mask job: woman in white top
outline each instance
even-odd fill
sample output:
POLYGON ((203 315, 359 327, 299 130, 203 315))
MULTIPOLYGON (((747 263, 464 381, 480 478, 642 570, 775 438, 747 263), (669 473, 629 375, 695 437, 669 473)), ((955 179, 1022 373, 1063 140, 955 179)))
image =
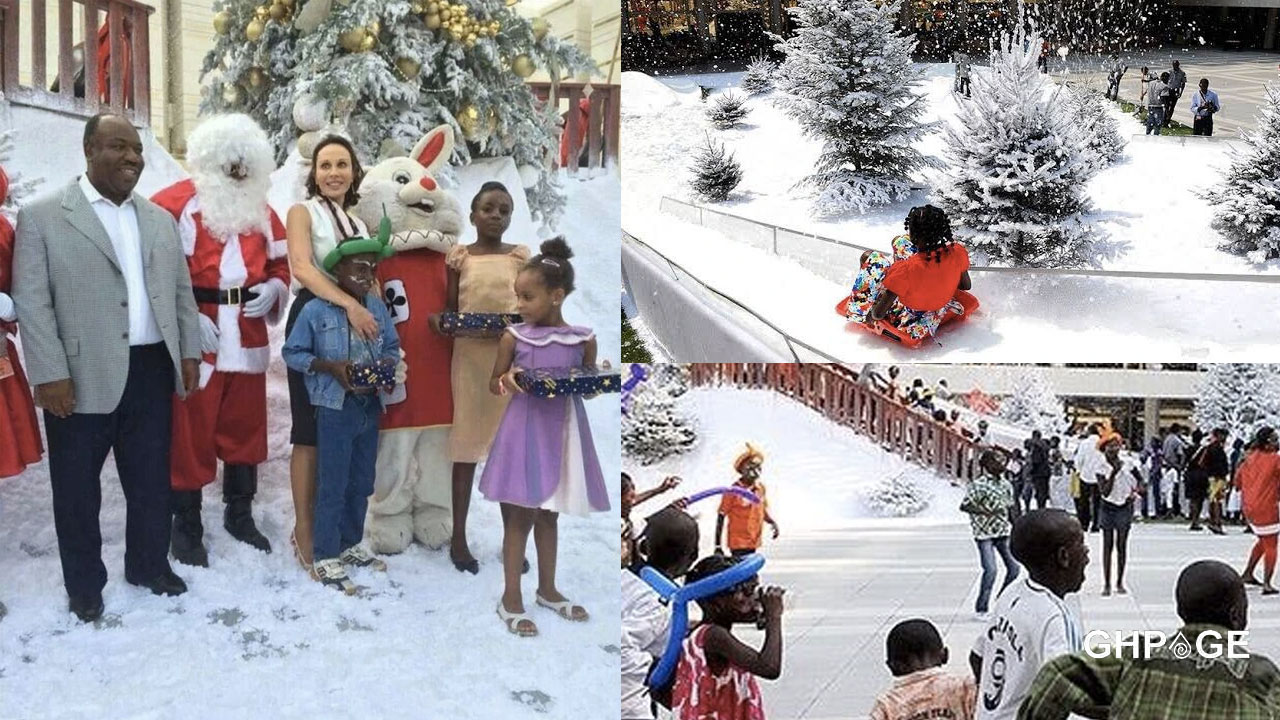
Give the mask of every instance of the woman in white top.
POLYGON ((1099 523, 1103 536, 1103 563, 1104 585, 1102 596, 1111 595, 1111 559, 1114 548, 1116 558, 1116 593, 1127 594, 1124 584, 1124 574, 1127 557, 1127 541, 1134 510, 1134 498, 1145 492, 1141 474, 1130 460, 1120 455, 1124 443, 1119 433, 1113 432, 1102 437, 1098 444, 1104 455, 1104 461, 1094 466, 1101 496, 1099 523))
MULTIPOLYGON (((369 235, 366 226, 349 211, 358 201, 357 191, 363 172, 353 147, 344 137, 332 135, 317 143, 306 185, 308 200, 290 207, 286 223, 288 252, 295 296, 285 325, 288 334, 303 306, 317 297, 344 308, 352 329, 366 337, 376 337, 379 331, 377 322, 363 305, 340 289, 332 277, 322 269, 324 257, 344 238, 369 235)), ((301 373, 289 370, 288 381, 292 419, 291 442, 293 446, 290 469, 292 491, 295 507, 295 527, 291 540, 299 563, 309 570, 312 562, 316 459, 316 430, 314 409, 311 405, 301 373)))

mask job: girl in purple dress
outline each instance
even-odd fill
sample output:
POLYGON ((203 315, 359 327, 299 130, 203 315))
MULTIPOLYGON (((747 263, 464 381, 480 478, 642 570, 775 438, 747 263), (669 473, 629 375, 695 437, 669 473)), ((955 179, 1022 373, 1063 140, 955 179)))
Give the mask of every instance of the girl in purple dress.
POLYGON ((537 635, 537 625, 525 614, 520 583, 528 535, 533 532, 538 561, 536 603, 571 621, 585 622, 589 613, 560 594, 555 584, 558 514, 584 515, 610 508, 581 395, 539 398, 522 393, 513 376, 522 369, 596 366, 597 344, 592 329, 565 324, 561 311, 566 295, 573 290, 574 271, 568 260, 573 255, 563 239, 557 237, 542 243, 539 253, 519 271, 515 282, 518 310, 525 322, 509 327, 501 338, 489 390, 495 394, 514 393, 500 424, 478 487, 486 498, 500 502, 504 526, 503 554, 505 590, 497 611, 511 633, 526 637, 537 635))

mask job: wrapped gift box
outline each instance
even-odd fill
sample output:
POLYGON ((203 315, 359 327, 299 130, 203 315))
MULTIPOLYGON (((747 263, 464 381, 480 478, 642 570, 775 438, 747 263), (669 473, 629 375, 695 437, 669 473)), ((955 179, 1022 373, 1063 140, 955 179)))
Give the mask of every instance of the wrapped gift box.
POLYGON ((443 334, 459 337, 497 337, 501 335, 507 326, 522 322, 521 315, 513 313, 457 313, 443 312, 440 317, 440 324, 443 334))
POLYGON ((575 367, 562 367, 520 371, 515 377, 518 384, 530 395, 541 397, 553 397, 565 395, 590 395, 608 392, 621 392, 621 377, 619 371, 612 369, 606 369, 575 367))
POLYGON ((379 388, 395 384, 395 364, 363 363, 353 363, 351 370, 351 382, 353 387, 362 389, 379 388))

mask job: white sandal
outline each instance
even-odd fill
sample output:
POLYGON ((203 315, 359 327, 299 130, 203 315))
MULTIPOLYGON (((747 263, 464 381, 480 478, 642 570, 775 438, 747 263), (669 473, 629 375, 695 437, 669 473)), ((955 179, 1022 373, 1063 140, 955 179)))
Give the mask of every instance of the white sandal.
POLYGON ((541 597, 540 594, 535 593, 536 604, 554 611, 563 618, 572 622, 586 622, 590 617, 585 608, 575 604, 568 600, 557 602, 548 601, 541 597), (573 612, 575 608, 582 611, 582 617, 576 617, 573 612))
POLYGON ((501 602, 496 606, 498 615, 506 625, 509 632, 522 637, 533 637, 538 635, 538 628, 532 619, 526 613, 513 613, 506 611, 501 602), (523 621, 528 623, 532 627, 532 631, 521 631, 518 624, 523 621))

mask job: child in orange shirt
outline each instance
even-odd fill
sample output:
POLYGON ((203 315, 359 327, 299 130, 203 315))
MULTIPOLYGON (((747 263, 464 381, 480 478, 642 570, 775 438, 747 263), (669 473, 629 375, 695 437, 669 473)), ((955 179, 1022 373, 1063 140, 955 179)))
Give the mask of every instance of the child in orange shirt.
POLYGON ((893 685, 877 697, 870 714, 871 720, 906 720, 910 718, 953 718, 957 720, 973 720, 976 709, 976 683, 971 675, 952 675, 943 670, 949 655, 935 626, 925 619, 912 619, 898 623, 890 632, 886 640, 887 664, 895 679, 893 685))
POLYGON ((918 339, 935 333, 943 317, 950 312, 959 314, 964 310, 953 298, 957 290, 969 290, 972 285, 968 274, 969 258, 965 248, 953 240, 949 219, 943 210, 931 205, 912 208, 904 223, 905 234, 893 239, 891 257, 877 251, 864 252, 860 270, 854 282, 847 311, 848 318, 860 322, 872 322, 884 319, 907 332, 912 337, 918 339))
POLYGON ((752 492, 759 498, 760 502, 754 503, 733 493, 722 494, 716 528, 716 548, 723 551, 722 532, 727 518, 728 524, 728 547, 732 555, 739 556, 754 553, 762 544, 762 527, 767 522, 772 528, 772 538, 777 539, 779 535, 778 524, 769 516, 765 485, 759 480, 764 457, 759 451, 748 443, 747 448, 734 462, 734 469, 739 475, 736 485, 752 492))

